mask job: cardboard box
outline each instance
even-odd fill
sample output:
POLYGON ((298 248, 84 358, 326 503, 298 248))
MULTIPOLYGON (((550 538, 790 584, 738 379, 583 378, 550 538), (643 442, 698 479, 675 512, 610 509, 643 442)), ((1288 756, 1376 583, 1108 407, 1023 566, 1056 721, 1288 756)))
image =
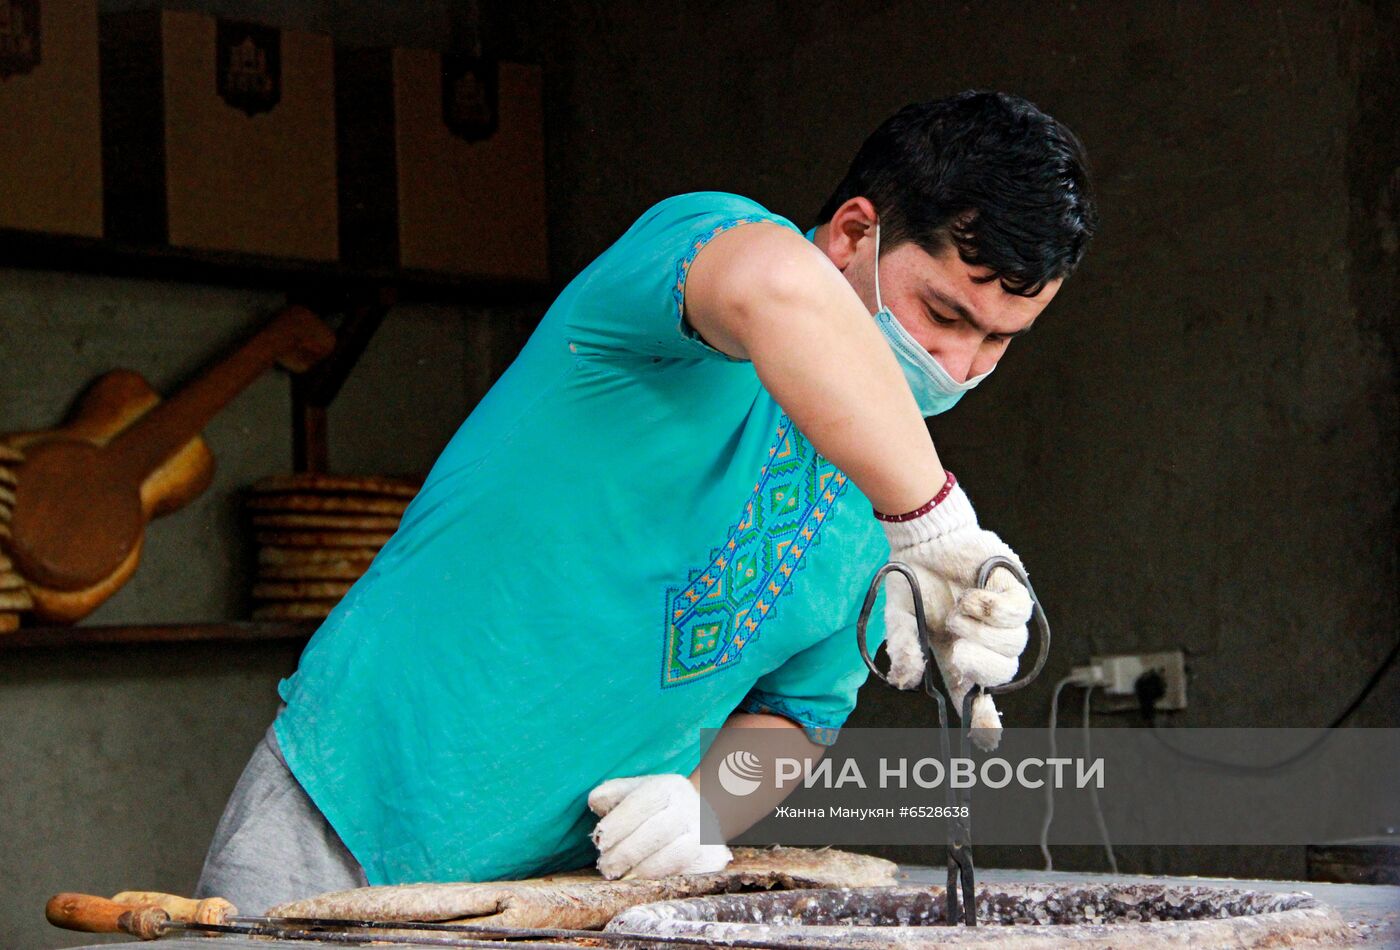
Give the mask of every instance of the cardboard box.
POLYGON ((102 191, 98 75, 98 19, 96 0, 0 0, 0 227, 97 237, 102 231, 102 191))
POLYGON ((107 192, 106 230, 109 237, 182 247, 326 261, 338 258, 333 71, 333 47, 328 37, 176 11, 136 11, 105 15, 102 19, 103 160, 107 192))
POLYGON ((360 266, 385 266, 490 278, 548 279, 541 70, 537 66, 471 60, 426 50, 374 49, 337 52, 337 119, 341 181, 341 245, 345 262, 360 266))

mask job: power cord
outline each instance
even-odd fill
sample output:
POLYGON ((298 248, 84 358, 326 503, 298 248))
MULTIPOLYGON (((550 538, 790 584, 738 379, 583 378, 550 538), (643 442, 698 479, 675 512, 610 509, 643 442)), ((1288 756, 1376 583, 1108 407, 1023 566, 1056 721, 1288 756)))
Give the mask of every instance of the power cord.
MULTIPOLYGON (((1097 785, 1091 782, 1088 786, 1090 800, 1111 873, 1118 875, 1119 869, 1099 799, 1097 785)), ((1085 686, 1083 709, 1083 721, 1084 759, 1092 761, 1090 703, 1095 685, 1091 683, 1085 686)))
POLYGON ((1397 641, 1353 700, 1333 721, 1328 728, 1334 728, 1338 727, 1351 717, 1379 683, 1384 675, 1400 656, 1400 641, 1397 641))
MULTIPOLYGON (((1048 739, 1051 759, 1057 757, 1056 727, 1060 694, 1065 686, 1077 685, 1084 687, 1083 720, 1084 754, 1087 759, 1091 754, 1091 736, 1090 701, 1096 684, 1081 673, 1075 673, 1058 680, 1053 690, 1048 723, 1048 739)), ((1044 870, 1053 872, 1053 860, 1048 844, 1048 837, 1054 814, 1054 784, 1048 780, 1045 784, 1046 794, 1046 806, 1042 824, 1039 846, 1046 863, 1044 870)), ((1090 783, 1088 787, 1092 806, 1111 872, 1117 875, 1118 866, 1095 785, 1090 783)))
MULTIPOLYGON (((1400 655, 1400 642, 1396 642, 1352 701, 1318 737, 1294 753, 1276 762, 1258 765, 1229 762, 1198 755, 1177 747, 1167 740, 1157 720, 1155 703, 1166 694, 1166 682, 1156 670, 1140 675, 1133 685, 1143 719, 1150 728, 1155 739, 1171 752, 1184 760, 1238 774, 1268 774, 1285 768, 1308 756, 1330 738, 1330 731, 1344 724, 1369 696, 1400 655)), ((1086 668, 1065 677, 1056 683, 1052 693, 1048 729, 1050 756, 1057 757, 1057 747, 1055 735, 1060 694, 1065 686, 1076 685, 1085 688, 1083 731, 1086 758, 1091 751, 1090 702, 1096 683, 1092 669, 1086 668)), ((1039 844, 1047 871, 1053 871, 1053 860, 1047 843, 1054 815, 1054 784, 1046 782, 1046 804, 1039 844)), ((1118 866, 1095 785, 1090 784, 1089 791, 1095 817, 1111 871, 1118 874, 1118 866)))
POLYGON ((1321 734, 1294 753, 1276 762, 1264 764, 1248 764, 1229 762, 1198 755, 1179 748, 1167 740, 1157 720, 1155 703, 1165 692, 1165 681, 1156 670, 1140 675, 1134 685, 1143 719, 1148 725, 1157 741, 1174 754, 1187 761, 1242 775, 1266 774, 1281 770, 1305 758, 1331 738, 1331 730, 1339 727, 1351 717, 1371 693, 1400 654, 1400 642, 1397 642, 1352 701, 1324 730, 1321 734))
MULTIPOLYGON (((1054 795, 1053 782, 1047 781, 1045 785, 1046 793, 1046 805, 1042 823, 1039 846, 1045 861, 1045 871, 1053 871, 1053 859, 1048 846, 1048 837, 1054 814, 1054 795)), ((1072 674, 1059 680, 1055 685, 1052 694, 1048 723, 1049 758, 1057 758, 1056 727, 1059 696, 1065 686, 1078 681, 1078 677, 1072 674)))

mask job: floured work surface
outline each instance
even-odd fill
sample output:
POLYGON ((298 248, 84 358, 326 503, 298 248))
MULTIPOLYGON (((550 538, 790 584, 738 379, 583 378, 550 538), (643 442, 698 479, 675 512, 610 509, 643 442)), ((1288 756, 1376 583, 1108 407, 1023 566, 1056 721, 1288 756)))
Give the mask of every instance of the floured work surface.
POLYGON ((944 887, 809 890, 784 893, 713 895, 637 906, 619 914, 606 928, 610 931, 724 942, 763 941, 814 947, 869 948, 900 947, 921 950, 995 945, 1040 950, 1067 948, 1162 950, 1183 947, 1354 947, 1354 935, 1337 913, 1305 892, 1266 893, 1227 887, 1111 883, 1082 885, 1006 885, 977 888, 977 928, 944 925, 944 887))
POLYGON ((777 848, 767 849, 735 848, 732 864, 718 873, 673 876, 654 880, 605 880, 592 868, 523 881, 380 886, 330 893, 277 906, 267 911, 270 916, 386 921, 437 921, 511 927, 601 928, 619 912, 634 906, 657 901, 733 892, 803 888, 874 887, 892 885, 897 865, 884 859, 832 849, 777 848))

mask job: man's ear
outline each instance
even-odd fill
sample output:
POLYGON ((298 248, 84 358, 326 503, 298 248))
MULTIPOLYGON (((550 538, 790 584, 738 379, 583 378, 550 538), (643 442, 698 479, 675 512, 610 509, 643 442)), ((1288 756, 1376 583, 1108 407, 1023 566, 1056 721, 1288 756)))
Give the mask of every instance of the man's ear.
POLYGON ((863 197, 854 197, 843 203, 833 215, 829 223, 824 251, 837 268, 844 272, 854 259, 862 241, 873 240, 875 224, 877 217, 874 207, 869 200, 863 197))

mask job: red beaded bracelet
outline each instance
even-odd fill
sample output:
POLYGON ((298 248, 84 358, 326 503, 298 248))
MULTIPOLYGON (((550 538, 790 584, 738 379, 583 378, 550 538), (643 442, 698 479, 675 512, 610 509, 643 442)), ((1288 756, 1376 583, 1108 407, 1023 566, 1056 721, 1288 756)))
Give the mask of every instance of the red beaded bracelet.
POLYGON ((913 520, 929 512, 944 500, 956 485, 956 479, 952 472, 947 470, 945 482, 939 491, 927 503, 912 511, 897 515, 887 515, 876 510, 872 511, 877 519, 886 522, 897 523, 913 520))

